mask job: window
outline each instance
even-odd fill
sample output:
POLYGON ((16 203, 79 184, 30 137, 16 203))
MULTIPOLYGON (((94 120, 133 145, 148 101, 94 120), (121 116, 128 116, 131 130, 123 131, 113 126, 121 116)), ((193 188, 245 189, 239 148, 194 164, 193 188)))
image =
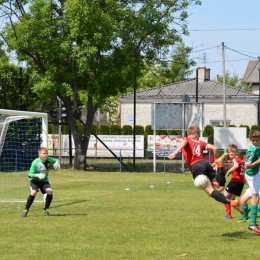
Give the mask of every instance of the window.
MULTIPOLYGON (((210 120, 210 125, 214 127, 220 125, 224 126, 222 125, 224 125, 224 121, 222 120, 210 120)), ((226 120, 226 124, 228 127, 231 123, 231 120, 226 120)))

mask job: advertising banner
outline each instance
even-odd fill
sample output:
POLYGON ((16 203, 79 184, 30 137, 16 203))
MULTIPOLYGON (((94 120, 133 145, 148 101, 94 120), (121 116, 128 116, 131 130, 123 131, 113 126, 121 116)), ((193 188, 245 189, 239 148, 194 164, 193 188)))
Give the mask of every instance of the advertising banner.
MULTIPOLYGON (((105 144, 109 149, 108 149, 93 135, 91 135, 90 138, 87 154, 88 157, 114 157, 112 153, 108 150, 110 149, 115 154, 119 157, 121 153, 121 157, 133 157, 133 135, 97 135, 105 144)), ((136 135, 135 156, 140 158, 144 157, 144 137, 141 135, 136 135)), ((62 156, 69 156, 69 135, 62 135, 62 156)), ((72 139, 72 150, 74 156, 74 150, 75 148, 73 138, 72 139)))
MULTIPOLYGON (((152 135, 148 135, 148 141, 147 139, 148 145, 148 157, 153 157, 153 153, 156 148, 156 157, 167 157, 169 153, 173 152, 177 147, 182 140, 182 137, 179 135, 156 135, 154 140, 154 136, 152 135)), ((181 153, 179 153, 179 154, 177 157, 178 159, 181 158, 181 153)))

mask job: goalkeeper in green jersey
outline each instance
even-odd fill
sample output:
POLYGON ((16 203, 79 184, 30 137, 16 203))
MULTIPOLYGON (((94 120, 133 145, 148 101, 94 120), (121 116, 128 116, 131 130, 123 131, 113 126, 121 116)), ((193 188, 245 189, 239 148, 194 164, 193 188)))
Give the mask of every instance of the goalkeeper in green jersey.
POLYGON ((22 217, 27 217, 28 212, 30 208, 33 203, 39 189, 42 193, 43 194, 47 194, 45 202, 44 214, 45 216, 49 216, 49 212, 48 210, 52 201, 53 195, 53 191, 49 182, 48 174, 50 165, 53 165, 54 169, 58 170, 59 168, 60 170, 60 164, 59 160, 51 157, 48 157, 48 152, 47 148, 42 147, 38 149, 38 155, 39 157, 34 160, 31 165, 28 175, 30 179, 30 186, 31 192, 27 200, 26 204, 25 209, 22 214, 22 217))

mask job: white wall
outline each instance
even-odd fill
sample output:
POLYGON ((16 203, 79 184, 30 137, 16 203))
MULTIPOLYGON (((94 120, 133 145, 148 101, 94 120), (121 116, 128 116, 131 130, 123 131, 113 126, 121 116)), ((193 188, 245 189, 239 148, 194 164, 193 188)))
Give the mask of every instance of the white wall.
MULTIPOLYGON (((258 113, 258 109, 254 101, 251 103, 238 103, 226 104, 226 120, 231 120, 231 124, 236 125, 238 128, 241 124, 250 126, 257 124, 258 113)), ((223 103, 204 103, 204 126, 209 125, 211 120, 223 120, 223 103)), ((151 124, 151 104, 147 103, 136 103, 136 125, 141 125, 145 127, 146 126, 151 124)), ((125 103, 121 103, 121 126, 126 125, 133 125, 133 121, 128 119, 133 119, 133 104, 125 103)))

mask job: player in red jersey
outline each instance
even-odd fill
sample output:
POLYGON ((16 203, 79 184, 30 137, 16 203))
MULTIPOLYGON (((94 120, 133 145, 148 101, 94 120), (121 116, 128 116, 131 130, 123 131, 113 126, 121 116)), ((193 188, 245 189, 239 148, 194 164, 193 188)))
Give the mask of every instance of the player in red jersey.
POLYGON ((231 200, 223 195, 222 193, 218 191, 220 187, 217 181, 217 176, 215 171, 211 165, 203 157, 203 150, 209 150, 213 151, 215 158, 218 158, 218 148, 214 145, 199 140, 200 130, 199 126, 194 126, 190 126, 187 131, 187 137, 183 139, 183 140, 176 149, 173 153, 169 154, 168 158, 172 159, 182 150, 183 155, 187 166, 189 166, 194 179, 199 175, 203 174, 207 176, 210 181, 208 185, 204 190, 207 194, 219 202, 225 204, 229 204, 232 206, 237 206, 238 202, 235 200, 231 200))
MULTIPOLYGON (((226 188, 224 194, 227 198, 231 199, 235 199, 236 196, 240 196, 243 190, 245 181, 245 176, 244 163, 240 158, 238 154, 238 149, 236 145, 231 143, 228 147, 229 158, 231 159, 232 167, 227 171, 226 176, 227 178, 231 173, 231 179, 226 188)), ((226 215, 227 216, 223 217, 227 219, 232 218, 231 212, 231 208, 229 204, 225 204, 226 215)), ((237 207, 236 209, 242 214, 243 212, 241 208, 237 207)))

